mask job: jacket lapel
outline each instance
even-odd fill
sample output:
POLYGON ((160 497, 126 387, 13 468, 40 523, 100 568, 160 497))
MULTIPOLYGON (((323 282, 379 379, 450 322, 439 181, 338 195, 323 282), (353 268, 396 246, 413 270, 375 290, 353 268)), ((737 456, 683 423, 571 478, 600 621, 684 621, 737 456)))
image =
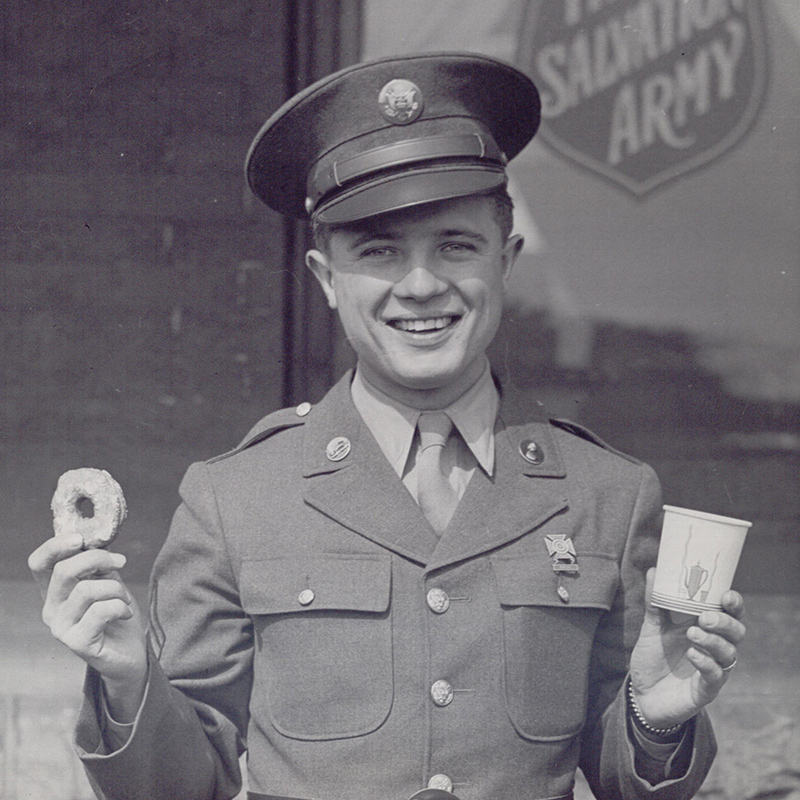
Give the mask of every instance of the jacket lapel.
POLYGON ((476 470, 448 528, 441 537, 437 536, 386 459, 351 401, 349 371, 314 409, 304 427, 304 497, 307 503, 356 533, 432 571, 501 547, 529 533, 568 506, 563 461, 549 424, 539 407, 515 395, 504 398, 495 428, 495 474, 491 479, 480 469, 476 470), (328 456, 329 443, 346 438, 345 455, 335 461, 328 456))
POLYGON ((504 399, 495 428, 495 475, 490 479, 480 468, 476 471, 450 525, 441 538, 426 569, 431 571, 484 553, 507 544, 527 534, 567 507, 568 502, 563 461, 549 424, 538 405, 534 406, 516 397, 504 399))
POLYGON ((428 562, 439 540, 407 490, 394 471, 353 405, 350 393, 351 373, 348 372, 313 410, 304 428, 304 497, 307 503, 346 527, 388 549, 421 564, 428 562), (339 438, 336 455, 346 452, 339 460, 332 460, 328 454, 329 444, 339 438), (347 439, 348 446, 341 443, 347 439))

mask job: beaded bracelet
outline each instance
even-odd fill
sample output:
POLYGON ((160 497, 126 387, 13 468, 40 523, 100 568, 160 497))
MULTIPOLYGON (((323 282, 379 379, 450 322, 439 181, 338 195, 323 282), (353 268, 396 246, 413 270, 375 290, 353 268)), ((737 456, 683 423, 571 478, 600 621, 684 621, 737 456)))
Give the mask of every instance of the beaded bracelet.
POLYGON ((646 732, 655 736, 662 737, 669 736, 676 733, 682 728, 684 723, 678 723, 667 728, 656 728, 650 725, 644 717, 636 702, 632 685, 632 681, 628 680, 628 693, 629 707, 637 724, 646 732))

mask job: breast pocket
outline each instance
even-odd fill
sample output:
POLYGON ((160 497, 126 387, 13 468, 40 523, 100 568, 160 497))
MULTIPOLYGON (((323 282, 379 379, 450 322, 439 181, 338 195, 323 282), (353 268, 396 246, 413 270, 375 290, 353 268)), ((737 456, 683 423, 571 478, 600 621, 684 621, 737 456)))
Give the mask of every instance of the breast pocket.
POLYGON ((519 735, 531 740, 554 741, 570 738, 580 731, 586 714, 588 687, 588 671, 594 633, 602 614, 611 608, 619 580, 617 562, 610 556, 581 553, 579 557, 579 572, 564 575, 562 581, 569 594, 569 602, 564 602, 557 593, 559 579, 547 558, 496 557, 492 559, 503 623, 505 697, 509 716, 519 735))
POLYGON ((240 584, 242 605, 254 622, 256 638, 254 705, 262 703, 274 727, 286 736, 305 740, 345 738, 362 735, 376 729, 388 716, 393 700, 392 633, 390 612, 391 556, 379 554, 349 555, 330 554, 313 557, 290 557, 243 562, 240 584))

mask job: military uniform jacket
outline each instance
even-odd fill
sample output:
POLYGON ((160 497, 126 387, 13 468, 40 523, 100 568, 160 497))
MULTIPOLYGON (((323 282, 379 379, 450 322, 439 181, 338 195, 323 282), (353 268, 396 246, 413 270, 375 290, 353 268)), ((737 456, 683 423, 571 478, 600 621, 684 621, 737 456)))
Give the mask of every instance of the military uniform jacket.
POLYGON ((96 676, 90 673, 76 736, 91 781, 102 798, 165 800, 233 797, 240 787, 238 756, 247 747, 250 792, 322 800, 403 800, 430 783, 447 786, 462 800, 536 800, 569 797, 580 764, 599 798, 689 798, 699 788, 714 755, 713 735, 704 713, 691 724, 688 767, 682 775, 653 786, 637 775, 621 688, 643 616, 643 574, 656 555, 660 491, 652 469, 601 446, 579 428, 553 422, 505 398, 496 424, 496 475, 476 471, 448 529, 437 537, 352 405, 347 375, 317 407, 278 411, 262 421, 235 452, 189 469, 181 488, 183 500, 154 570, 151 592, 151 664, 147 694, 128 744, 110 755, 102 755, 96 676), (578 571, 556 573, 545 537, 567 537, 574 547, 578 571))

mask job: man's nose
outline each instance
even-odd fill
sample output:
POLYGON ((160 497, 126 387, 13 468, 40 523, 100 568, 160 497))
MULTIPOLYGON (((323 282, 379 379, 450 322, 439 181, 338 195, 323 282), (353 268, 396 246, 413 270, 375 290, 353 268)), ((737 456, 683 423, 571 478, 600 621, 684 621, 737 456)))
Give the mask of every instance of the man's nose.
POLYGON ((439 276, 426 264, 417 263, 412 265, 395 287, 395 295, 422 302, 441 294, 447 291, 448 283, 439 276))

